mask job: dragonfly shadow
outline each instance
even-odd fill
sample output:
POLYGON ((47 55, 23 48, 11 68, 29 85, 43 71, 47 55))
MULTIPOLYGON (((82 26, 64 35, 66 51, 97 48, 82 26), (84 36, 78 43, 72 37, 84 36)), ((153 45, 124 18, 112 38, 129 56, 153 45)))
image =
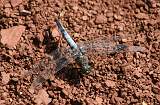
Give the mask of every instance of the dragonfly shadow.
POLYGON ((49 54, 50 53, 57 48, 58 45, 55 41, 54 37, 52 35, 50 28, 46 29, 44 32, 44 36, 43 45, 45 45, 45 52, 49 54))
POLYGON ((82 75, 80 74, 79 69, 80 68, 76 68, 71 65, 69 65, 69 66, 64 68, 55 74, 56 76, 57 77, 63 80, 68 82, 69 84, 74 85, 72 84, 76 85, 80 84, 80 79, 82 75))

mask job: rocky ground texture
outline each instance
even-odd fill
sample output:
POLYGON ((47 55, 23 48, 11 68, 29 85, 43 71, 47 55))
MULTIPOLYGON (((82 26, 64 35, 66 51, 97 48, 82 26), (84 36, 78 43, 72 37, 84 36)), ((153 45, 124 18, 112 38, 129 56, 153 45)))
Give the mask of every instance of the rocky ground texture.
POLYGON ((0 105, 65 105, 124 105, 160 105, 160 0, 0 0, 0 76, 0 105), (75 70, 71 69, 68 67, 64 68, 59 74, 51 74, 55 66, 48 58, 49 48, 53 48, 52 38, 46 38, 45 31, 50 27, 54 27, 54 18, 60 18, 62 22, 76 42, 83 41, 89 41, 96 38, 107 37, 111 37, 115 35, 126 37, 130 36, 130 41, 125 43, 129 45, 138 45, 146 48, 147 52, 125 52, 112 55, 96 55, 98 56, 90 55, 89 57, 92 64, 92 71, 87 75, 81 75, 75 70), (43 61, 38 67, 37 68, 36 63, 43 61))

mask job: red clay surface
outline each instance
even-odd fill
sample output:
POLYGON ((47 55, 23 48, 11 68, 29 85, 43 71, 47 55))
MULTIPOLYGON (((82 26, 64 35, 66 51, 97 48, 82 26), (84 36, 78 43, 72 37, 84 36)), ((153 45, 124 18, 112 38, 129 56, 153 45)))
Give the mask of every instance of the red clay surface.
MULTIPOLYGON (((0 76, 0 104, 3 105, 160 105, 160 0, 0 0, 0 76), (60 18, 62 22, 72 36, 77 42, 82 41, 89 41, 96 38, 107 37, 111 37, 114 35, 119 35, 125 37, 130 36, 130 41, 125 43, 129 45, 138 45, 146 48, 148 52, 124 52, 119 54, 99 56, 90 55, 89 57, 93 67, 91 73, 85 76, 79 75, 78 71, 74 70, 69 67, 64 68, 59 74, 53 76, 52 71, 55 67, 53 63, 48 58, 48 53, 54 46, 51 37, 46 40, 45 31, 50 27, 54 27, 54 18, 60 18), (36 64, 42 61, 44 61, 37 68, 36 64)), ((75 66, 71 64, 70 66, 75 66)))

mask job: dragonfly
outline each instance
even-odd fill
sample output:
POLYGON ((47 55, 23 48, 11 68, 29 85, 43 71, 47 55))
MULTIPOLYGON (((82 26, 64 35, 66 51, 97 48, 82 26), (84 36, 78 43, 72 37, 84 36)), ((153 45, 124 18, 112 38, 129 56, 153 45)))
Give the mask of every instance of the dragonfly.
MULTIPOLYGON (((56 20, 56 24, 58 28, 57 28, 58 30, 66 41, 70 47, 71 48, 57 48, 57 49, 52 51, 52 54, 51 54, 53 58, 56 63, 56 66, 55 73, 59 72, 62 69, 67 65, 74 60, 82 67, 82 71, 81 71, 84 75, 86 72, 86 74, 90 72, 91 67, 90 67, 88 58, 87 53, 93 54, 94 55, 95 53, 100 55, 104 55, 117 53, 126 52, 144 52, 146 49, 144 47, 138 46, 130 46, 126 44, 118 44, 112 41, 120 41, 124 40, 122 37, 118 36, 113 36, 113 38, 109 40, 108 39, 100 38, 94 40, 77 43, 75 43, 75 42, 67 32, 60 21, 58 20, 56 20)), ((53 34, 54 36, 54 33, 53 34)))
MULTIPOLYGON (((74 62, 75 61, 81 68, 80 72, 83 74, 86 74, 90 72, 91 68, 91 67, 89 64, 89 57, 88 59, 89 54, 93 55, 97 54, 98 55, 105 55, 118 53, 127 52, 142 52, 146 51, 146 49, 145 47, 137 46, 130 46, 126 44, 120 44, 115 42, 120 41, 126 41, 126 39, 120 36, 114 36, 109 40, 104 38, 100 38, 89 41, 82 42, 76 43, 68 33, 59 20, 57 20, 55 21, 56 25, 56 28, 65 40, 69 46, 70 47, 61 47, 54 50, 50 53, 51 64, 54 63, 54 67, 52 64, 54 70, 48 70, 47 73, 40 73, 45 75, 50 74, 55 74, 62 70, 65 67, 70 63, 74 62), (48 72, 51 71, 52 71, 52 73, 48 72)), ((44 80, 43 79, 43 78, 39 78, 38 81, 44 80)), ((44 65, 43 62, 39 65, 44 65)), ((54 37, 54 33, 49 33, 52 34, 53 34, 54 37)), ((42 74, 41 77, 43 77, 42 74)))

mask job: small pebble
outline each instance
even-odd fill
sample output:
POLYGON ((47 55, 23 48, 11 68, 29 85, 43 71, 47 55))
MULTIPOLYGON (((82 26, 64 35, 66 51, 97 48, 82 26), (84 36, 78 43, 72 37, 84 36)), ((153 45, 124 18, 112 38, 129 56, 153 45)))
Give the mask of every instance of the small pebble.
POLYGON ((87 16, 83 16, 82 19, 83 21, 84 19, 84 21, 88 19, 88 17, 87 16))
POLYGON ((18 78, 12 78, 13 81, 16 82, 18 81, 18 78))
POLYGON ((122 20, 122 16, 118 15, 116 15, 115 13, 114 18, 119 21, 122 20))
POLYGON ((20 13, 22 15, 26 15, 24 16, 28 15, 31 15, 31 12, 26 10, 21 10, 20 13))

